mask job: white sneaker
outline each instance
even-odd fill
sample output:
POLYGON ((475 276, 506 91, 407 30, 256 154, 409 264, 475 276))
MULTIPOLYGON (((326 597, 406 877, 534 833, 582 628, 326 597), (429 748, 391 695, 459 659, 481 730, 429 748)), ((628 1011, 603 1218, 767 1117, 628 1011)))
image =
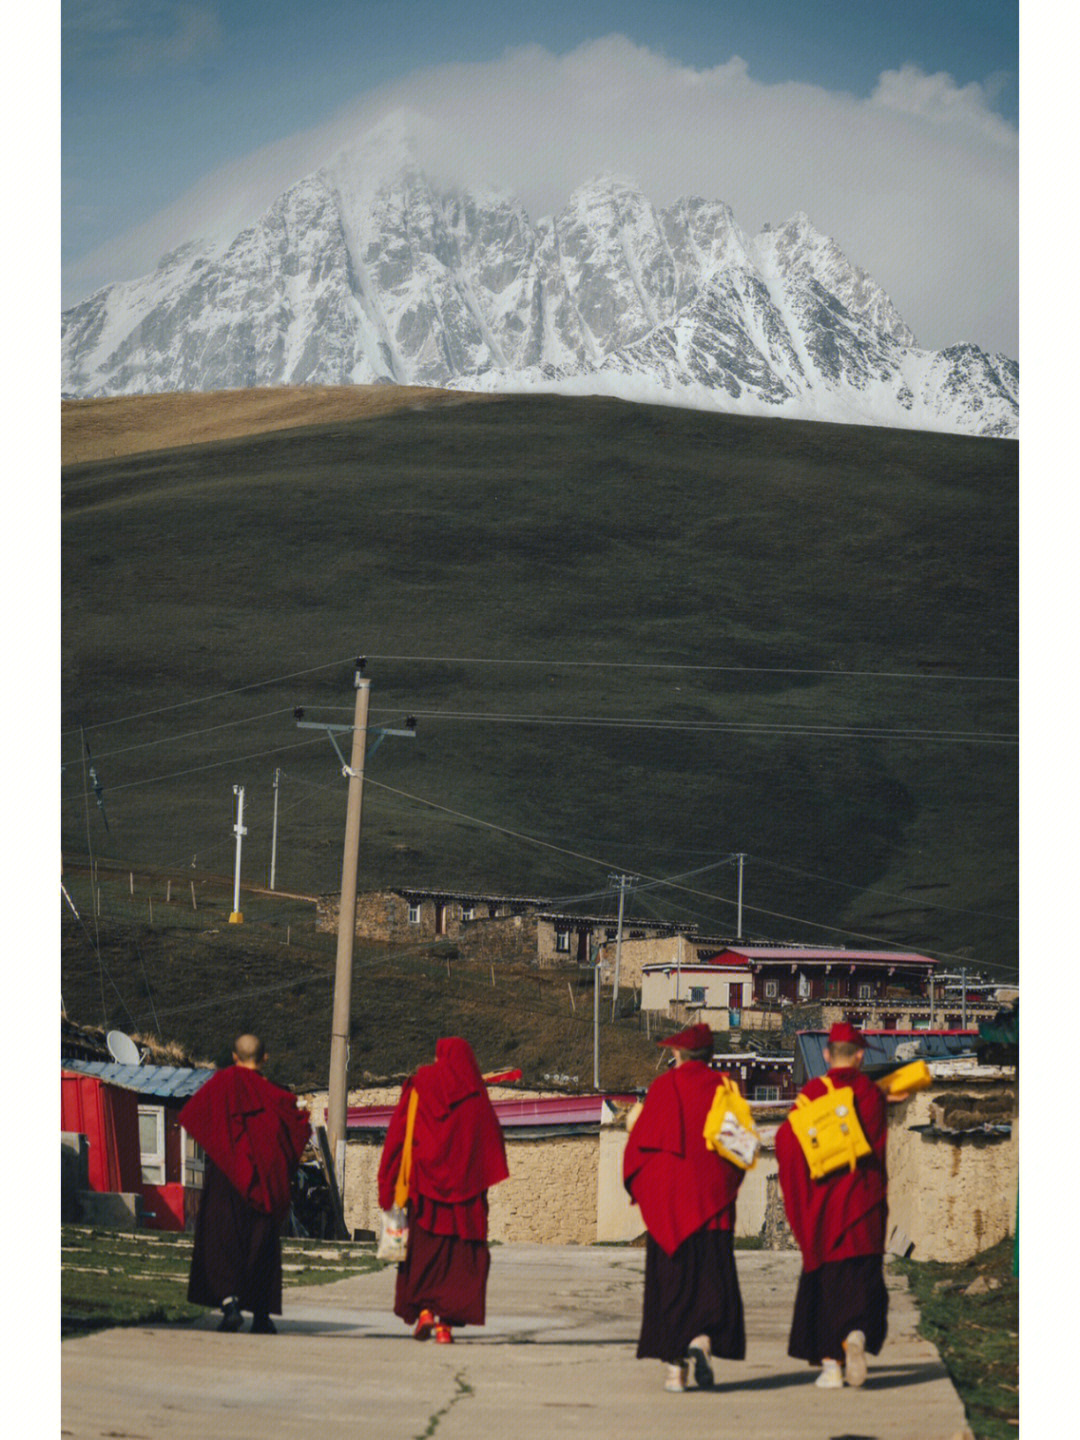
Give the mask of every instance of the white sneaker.
POLYGON ((856 1330, 849 1333, 843 1344, 845 1355, 844 1377, 848 1385, 858 1388, 863 1385, 867 1376, 867 1365, 865 1351, 865 1336, 863 1332, 856 1330))
POLYGON ((711 1355, 711 1343, 707 1334, 702 1334, 692 1340, 687 1353, 687 1365, 693 1367, 694 1380, 698 1389, 712 1389, 716 1379, 708 1360, 711 1355))
POLYGON ((670 1393, 681 1393, 686 1391, 687 1365, 683 1364, 666 1365, 666 1377, 663 1390, 670 1393))
POLYGON ((837 1360, 826 1359, 823 1363, 822 1373, 817 1377, 815 1384, 817 1388, 830 1389, 838 1389, 843 1388, 844 1380, 840 1364, 837 1360))

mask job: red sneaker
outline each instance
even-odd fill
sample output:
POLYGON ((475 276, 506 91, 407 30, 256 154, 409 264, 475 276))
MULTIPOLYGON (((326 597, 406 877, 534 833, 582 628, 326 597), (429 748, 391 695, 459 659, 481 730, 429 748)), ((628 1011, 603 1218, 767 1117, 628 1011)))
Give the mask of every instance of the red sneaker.
POLYGON ((413 1334, 414 1340, 423 1341, 428 1339, 435 1324, 434 1316, 429 1309, 423 1309, 420 1313, 413 1334))
POLYGON ((450 1326, 440 1323, 435 1326, 435 1337, 436 1343, 443 1344, 449 1344, 453 1343, 453 1339, 450 1326))

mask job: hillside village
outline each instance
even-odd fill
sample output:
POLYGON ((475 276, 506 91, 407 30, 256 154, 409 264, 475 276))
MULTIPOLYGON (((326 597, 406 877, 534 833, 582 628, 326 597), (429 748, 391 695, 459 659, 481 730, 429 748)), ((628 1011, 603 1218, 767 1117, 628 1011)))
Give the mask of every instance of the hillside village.
MULTIPOLYGON (((854 1020, 872 1043, 867 1063, 882 1072, 915 1055, 928 1059, 935 1085, 893 1117, 892 1163, 900 1179, 892 1195, 896 1252, 941 1260, 966 1259, 1015 1227, 1015 1038, 1003 1048, 986 1037, 1014 1025, 1018 992, 920 954, 851 947, 748 943, 736 937, 701 935, 697 925, 643 918, 630 908, 584 913, 554 906, 548 897, 404 885, 358 894, 355 941, 378 949, 404 979, 416 957, 483 979, 514 1010, 508 977, 527 973, 564 994, 564 1007, 610 1075, 610 1047, 617 1030, 640 1058, 635 1085, 595 1085, 587 1045, 578 1045, 574 1065, 524 1073, 490 1092, 515 1157, 511 1182, 492 1197, 492 1233, 499 1238, 574 1243, 635 1239, 641 1223, 622 1190, 619 1170, 626 1110, 655 1074, 656 1040, 701 1020, 715 1032, 715 1066, 736 1078, 768 1137, 805 1080, 823 1071, 822 1038, 836 1019, 854 1020)), ((67 1205, 71 1214, 122 1225, 190 1229, 201 1183, 201 1157, 175 1123, 175 1113, 211 1071, 142 1037, 121 1059, 114 1036, 67 1022, 62 1034, 65 1120, 69 1141, 67 1205), (102 1145, 76 1139, 108 1113, 116 1133, 139 1138, 102 1169, 102 1145), (88 1086, 106 1092, 110 1101, 88 1097, 88 1086)), ((346 1157, 335 1216, 324 1207, 316 1226, 362 1239, 375 1233, 374 1165, 401 1079, 359 1075, 355 1062, 349 1072, 346 1157)), ((740 1201, 740 1234, 765 1244, 790 1245, 769 1154, 740 1201)), ((314 929, 328 938, 337 935, 340 896, 313 896, 314 929)), ((304 1091, 315 1125, 326 1123, 326 1090, 304 1091)), ((307 1176, 317 1184, 325 1159, 315 1148, 307 1176)), ((484 1053, 513 1058, 493 1034, 484 1053)), ((550 1023, 526 1006, 524 1025, 550 1023)), ((403 1073, 425 1057, 402 1052, 403 1073)), ((371 990, 361 989, 358 1004, 362 1014, 371 990)))

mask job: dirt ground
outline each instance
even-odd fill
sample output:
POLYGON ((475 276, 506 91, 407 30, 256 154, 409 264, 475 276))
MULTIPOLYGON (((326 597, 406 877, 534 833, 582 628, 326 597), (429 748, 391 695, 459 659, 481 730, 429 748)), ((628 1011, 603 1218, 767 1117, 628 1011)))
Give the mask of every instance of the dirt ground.
POLYGON ((62 462, 64 466, 145 452, 244 437, 269 431, 381 416, 401 409, 453 405, 494 397, 431 387, 365 386, 308 387, 293 386, 203 393, 174 393, 62 401, 62 462))

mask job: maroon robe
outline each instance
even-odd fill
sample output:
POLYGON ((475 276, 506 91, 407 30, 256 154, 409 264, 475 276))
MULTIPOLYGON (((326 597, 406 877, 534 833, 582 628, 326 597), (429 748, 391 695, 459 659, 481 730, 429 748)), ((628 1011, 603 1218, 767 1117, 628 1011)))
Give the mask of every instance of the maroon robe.
MULTIPOLYGON (((802 1253, 803 1269, 796 1296, 788 1353, 817 1365, 825 1358, 843 1360, 843 1340, 853 1329, 864 1332, 866 1351, 877 1355, 886 1337, 888 1300, 882 1272, 887 1214, 886 1185, 886 1102, 877 1086, 858 1070, 839 1066, 828 1073, 836 1087, 851 1085, 858 1118, 873 1152, 859 1161, 854 1172, 846 1168, 816 1180, 812 1178, 800 1145, 787 1121, 777 1131, 776 1144, 779 1178, 789 1223, 802 1253)), ((822 1078, 810 1079, 801 1093, 813 1100, 827 1091, 822 1078)))
POLYGON ((728 1230, 733 1228, 736 1197, 744 1172, 706 1147, 703 1134, 705 1121, 722 1076, 702 1061, 688 1061, 659 1077, 650 1087, 638 1120, 631 1131, 624 1155, 624 1184, 641 1210, 647 1230, 670 1256, 690 1234, 704 1227, 728 1230))
POLYGON ((181 1110, 178 1120, 207 1153, 206 1176, 196 1221, 188 1299, 193 1303, 214 1306, 235 1295, 241 1308, 262 1316, 281 1313, 281 1224, 289 1208, 292 1178, 310 1133, 310 1118, 297 1107, 294 1096, 252 1069, 234 1064, 211 1077, 181 1110))
MULTIPOLYGON (((779 1179, 790 1226, 802 1253, 804 1270, 812 1271, 824 1263, 860 1256, 884 1253, 887 1209, 885 1156, 887 1128, 885 1100, 877 1086, 859 1071, 844 1066, 828 1072, 836 1087, 851 1085, 857 1114, 873 1153, 861 1159, 853 1172, 846 1168, 814 1181, 799 1143, 787 1121, 777 1130, 776 1145, 779 1179)), ((814 1077, 800 1093, 814 1100, 828 1090, 822 1079, 814 1077)))
POLYGON ((437 1041, 435 1064, 421 1067, 405 1085, 389 1124, 379 1167, 379 1204, 384 1211, 391 1207, 403 1152, 410 1096, 415 1091, 419 1097, 414 1125, 408 1210, 410 1231, 407 1258, 398 1268, 394 1310, 409 1324, 426 1308, 448 1325, 484 1324, 490 1255, 487 1244, 487 1189, 508 1177, 504 1140, 482 1076, 467 1042, 455 1036, 437 1041))
POLYGON ((637 1356, 681 1363, 693 1338, 707 1333, 715 1358, 742 1359, 745 1354, 744 1316, 733 1252, 735 1201, 744 1172, 706 1147, 702 1130, 722 1075, 703 1062, 688 1060, 660 1077, 650 1087, 639 1117, 630 1134, 624 1156, 624 1184, 640 1208, 648 1232, 642 1320, 637 1356))

